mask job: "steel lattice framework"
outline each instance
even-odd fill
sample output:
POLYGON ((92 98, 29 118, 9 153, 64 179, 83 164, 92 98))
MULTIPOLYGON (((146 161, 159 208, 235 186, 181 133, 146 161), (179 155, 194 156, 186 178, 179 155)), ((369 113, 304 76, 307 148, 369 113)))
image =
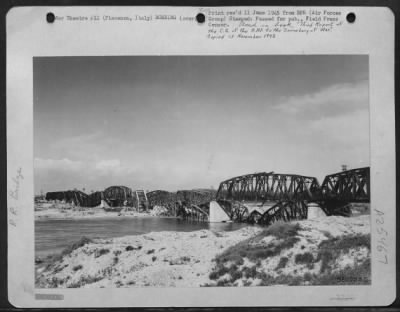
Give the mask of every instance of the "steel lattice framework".
POLYGON ((101 200, 104 200, 104 192, 102 191, 96 191, 96 192, 89 194, 87 197, 85 205, 87 207, 95 207, 100 205, 101 204, 101 200))
POLYGON ((327 201, 332 200, 350 202, 370 202, 370 167, 365 167, 351 170, 344 171, 326 176, 320 188, 320 199, 327 201))
POLYGON ((76 190, 67 190, 69 191, 48 192, 46 195, 45 199, 49 201, 50 200, 55 200, 64 201, 70 203, 72 203, 77 206, 85 206, 87 202, 87 198, 88 196, 84 192, 76 190))
POLYGON ((283 201, 279 202, 264 213, 258 221, 259 224, 265 225, 269 225, 276 221, 283 221, 287 222, 293 220, 299 220, 307 218, 307 206, 306 201, 301 200, 297 201, 283 201))
POLYGON ((258 223, 268 225, 278 220, 286 221, 303 219, 307 218, 307 203, 316 201, 328 215, 340 215, 347 216, 352 214, 348 203, 357 202, 370 203, 370 167, 365 167, 336 173, 326 176, 321 187, 316 178, 306 176, 269 173, 264 172, 240 176, 223 181, 220 185, 217 195, 217 201, 233 221, 242 222, 258 223), (275 204, 262 214, 258 210, 250 212, 245 203, 254 202, 261 208, 267 200, 275 204))
MULTIPOLYGON (((263 172, 239 176, 221 182, 218 191, 207 189, 181 190, 174 193, 158 190, 147 193, 147 198, 151 207, 158 205, 168 208, 173 215, 179 215, 187 219, 207 221, 209 218, 209 202, 216 199, 232 221, 243 222, 256 222, 267 225, 278 220, 288 221, 307 218, 307 203, 316 201, 328 215, 348 215, 352 213, 348 204, 353 202, 370 203, 370 167, 364 167, 340 172, 326 176, 321 186, 316 178, 307 176, 263 172), (254 204, 258 205, 257 209, 271 205, 266 211, 254 210, 254 204), (253 202, 253 208, 249 209, 245 204, 253 202)), ((131 189, 124 186, 112 186, 102 191, 88 195, 78 190, 58 192, 50 192, 46 194, 46 200, 62 200, 73 203, 78 206, 92 207, 97 206, 104 200, 111 206, 134 206, 136 200, 131 189)))
POLYGON ((230 219, 236 222, 244 222, 253 223, 257 222, 258 224, 267 225, 279 220, 286 221, 306 219, 307 217, 307 201, 303 200, 285 201, 279 201, 266 211, 263 214, 256 210, 254 210, 250 213, 248 208, 246 205, 236 201, 222 200, 218 200, 220 207, 226 212, 230 219))
POLYGON ((192 204, 195 205, 201 205, 205 203, 209 202, 215 199, 216 197, 216 191, 211 189, 196 189, 192 190, 179 190, 176 194, 176 200, 180 202, 186 203, 188 206, 192 204))
POLYGON ((238 201, 234 201, 228 200, 218 199, 218 203, 220 206, 225 212, 229 217, 232 220, 236 222, 247 222, 247 220, 249 216, 249 210, 245 205, 238 201))
POLYGON ((112 207, 118 207, 127 206, 131 207, 135 205, 136 203, 136 199, 133 194, 132 190, 128 187, 124 186, 110 186, 104 190, 104 198, 108 205, 112 207))
POLYGON ((225 199, 241 201, 259 201, 270 200, 274 201, 291 200, 304 200, 311 199, 314 193, 318 191, 320 187, 318 181, 315 177, 310 177, 297 175, 269 173, 263 172, 262 173, 258 173, 240 176, 224 181, 220 184, 217 195, 217 199, 225 199))
POLYGON ((200 207, 196 205, 192 204, 193 205, 187 206, 179 205, 177 209, 176 216, 180 216, 181 217, 185 220, 198 221, 203 221, 201 222, 209 221, 209 210, 206 206, 200 207))
POLYGON ((176 198, 175 194, 167 191, 161 190, 155 190, 147 193, 147 197, 149 202, 149 206, 151 207, 158 206, 163 206, 168 207, 175 204, 176 200, 176 198))
POLYGON ((192 190, 180 190, 175 193, 170 192, 162 190, 158 190, 146 193, 151 207, 158 205, 167 207, 168 206, 174 205, 177 203, 186 204, 184 205, 188 207, 193 204, 194 205, 202 205, 211 201, 215 199, 216 195, 216 191, 209 189, 196 189, 192 190))
POLYGON ((209 220, 209 205, 210 201, 214 200, 216 196, 216 191, 211 189, 196 189, 192 190, 180 190, 176 192, 170 192, 162 190, 157 190, 147 193, 147 197, 151 208, 157 205, 162 206, 168 209, 170 214, 176 216, 180 216, 185 219, 204 221, 209 220))

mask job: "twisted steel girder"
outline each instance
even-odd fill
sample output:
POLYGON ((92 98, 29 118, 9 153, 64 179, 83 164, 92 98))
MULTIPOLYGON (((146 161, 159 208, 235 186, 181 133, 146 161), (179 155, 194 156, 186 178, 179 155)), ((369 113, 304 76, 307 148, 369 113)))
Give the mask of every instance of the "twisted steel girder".
POLYGON ((265 225, 269 225, 277 221, 283 221, 288 222, 294 220, 301 220, 307 218, 307 205, 305 201, 302 200, 298 201, 283 201, 279 202, 264 213, 258 221, 259 224, 265 225))

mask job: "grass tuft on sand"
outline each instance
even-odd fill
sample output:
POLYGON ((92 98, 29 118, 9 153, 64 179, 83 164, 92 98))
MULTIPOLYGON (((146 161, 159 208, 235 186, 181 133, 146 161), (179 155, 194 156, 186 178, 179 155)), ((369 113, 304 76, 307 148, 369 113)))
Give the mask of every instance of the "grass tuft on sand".
POLYGON ((370 252, 370 234, 362 234, 345 235, 337 237, 326 235, 327 239, 319 243, 313 253, 309 251, 300 253, 286 252, 285 256, 280 254, 284 251, 290 249, 300 240, 299 236, 300 225, 287 223, 282 224, 278 223, 257 235, 230 247, 224 252, 215 257, 215 266, 209 276, 213 282, 204 286, 233 286, 237 285, 248 286, 293 285, 360 285, 371 284, 371 270, 369 257, 358 261, 354 261, 354 265, 343 265, 339 263, 342 256, 364 248, 370 252), (272 271, 266 271, 261 263, 267 264, 271 262, 277 263, 272 271), (290 264, 295 269, 290 272, 284 269, 290 264), (275 240, 270 238, 264 241, 266 236, 274 236, 275 240), (319 275, 314 271, 319 269, 319 275), (313 268, 318 265, 317 269, 313 268))
POLYGON ((71 253, 75 250, 81 247, 82 247, 87 244, 92 243, 93 243, 93 240, 84 236, 81 239, 65 248, 62 252, 62 256, 67 255, 71 253))
POLYGON ((300 240, 296 236, 300 227, 298 224, 283 223, 277 222, 277 223, 253 237, 245 240, 235 245, 230 247, 225 251, 216 257, 215 260, 217 263, 222 263, 233 262, 238 265, 243 264, 243 258, 247 258, 251 261, 257 262, 257 260, 263 260, 269 257, 278 255, 282 250, 290 248, 300 240), (262 243, 262 239, 271 235, 278 239, 266 246, 262 243))
POLYGON ((330 238, 321 242, 318 247, 319 247, 318 255, 316 261, 322 261, 321 266, 320 272, 323 273, 331 270, 332 265, 339 256, 340 254, 349 252, 350 249, 359 248, 367 248, 369 251, 371 244, 370 239, 370 235, 364 234, 359 234, 357 235, 343 236, 330 238))
POLYGON ((267 228, 251 227, 216 235, 204 230, 192 233, 160 233, 156 232, 144 235, 118 238, 110 240, 91 240, 84 237, 64 250, 59 261, 52 258, 46 258, 36 266, 36 287, 40 288, 63 287, 129 287, 160 286, 165 287, 238 286, 307 285, 367 285, 371 283, 370 242, 369 219, 363 216, 356 218, 332 217, 316 220, 287 223, 278 222, 267 228), (206 234, 209 240, 203 239, 206 234))
POLYGON ((257 262, 259 267, 260 261, 280 254, 282 250, 288 249, 294 246, 300 239, 296 236, 301 227, 296 223, 289 223, 277 222, 267 229, 253 237, 245 240, 229 248, 215 258, 216 268, 210 274, 209 278, 215 280, 229 273, 233 279, 240 279, 242 275, 246 276, 255 277, 257 265, 257 262), (235 272, 239 266, 243 265, 245 257, 252 262, 256 263, 253 268, 245 267, 238 273, 235 272), (266 245, 262 241, 263 239, 269 236, 273 236, 277 239, 266 245), (232 262, 234 265, 229 266, 232 262))

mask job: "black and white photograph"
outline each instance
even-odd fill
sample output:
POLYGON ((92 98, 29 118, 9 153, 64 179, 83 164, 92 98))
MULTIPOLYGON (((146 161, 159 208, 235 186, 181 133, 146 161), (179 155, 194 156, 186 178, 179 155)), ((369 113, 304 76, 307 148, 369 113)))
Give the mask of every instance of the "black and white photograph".
POLYGON ((33 88, 34 244, 35 288, 236 287, 282 286, 371 285, 371 212, 371 208, 369 62, 368 55, 294 55, 216 55, 46 56, 33 58, 33 88))
POLYGON ((388 306, 396 297, 396 178, 394 14, 389 8, 353 6, 209 6, 30 6, 14 8, 7 14, 7 108, 7 301, 19 308, 203 307, 388 306))

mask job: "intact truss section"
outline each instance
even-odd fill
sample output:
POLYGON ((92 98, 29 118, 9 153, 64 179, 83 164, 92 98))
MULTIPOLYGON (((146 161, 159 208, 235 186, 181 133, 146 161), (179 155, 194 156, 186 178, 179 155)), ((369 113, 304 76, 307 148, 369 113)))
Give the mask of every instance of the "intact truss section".
POLYGON ((278 174, 271 172, 260 172, 262 173, 257 173, 240 176, 223 181, 220 185, 217 194, 217 199, 226 199, 240 201, 258 201, 271 200, 275 201, 288 200, 304 200, 311 199, 314 193, 318 191, 320 187, 318 181, 315 177, 311 177, 298 175, 284 174, 278 174))

